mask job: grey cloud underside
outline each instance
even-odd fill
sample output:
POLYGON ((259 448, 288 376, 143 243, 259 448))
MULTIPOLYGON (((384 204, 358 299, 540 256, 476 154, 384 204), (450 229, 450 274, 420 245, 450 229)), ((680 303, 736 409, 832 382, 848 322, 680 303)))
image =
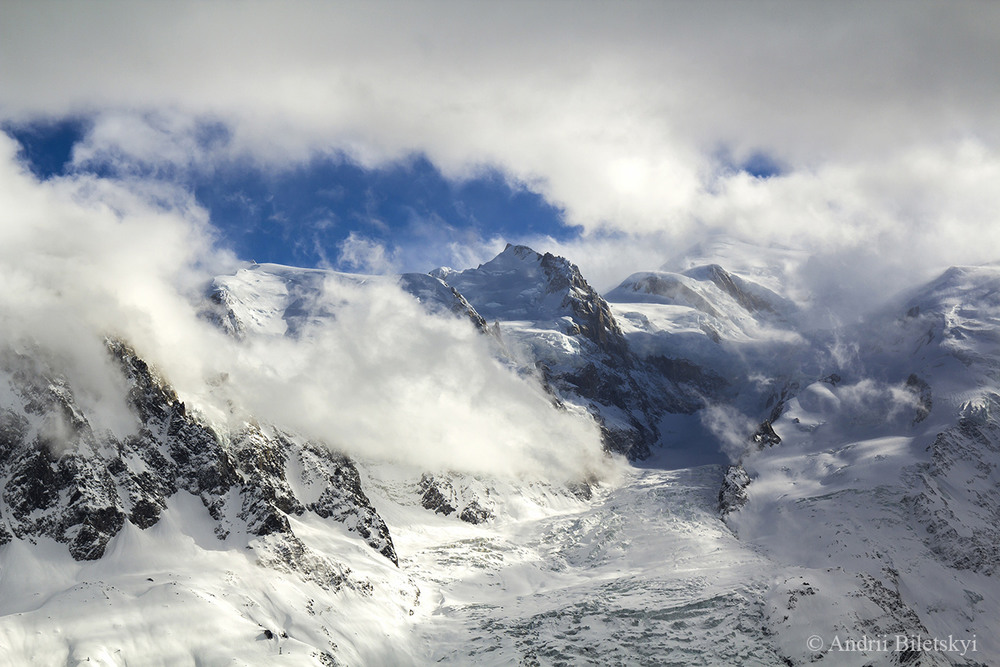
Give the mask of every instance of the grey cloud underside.
MULTIPOLYGON (((623 75, 626 88, 645 86, 647 104, 629 112, 632 118, 673 111, 683 135, 697 127, 700 140, 711 127, 720 137, 758 134, 763 146, 782 145, 779 128, 794 141, 807 141, 817 123, 841 141, 862 143, 886 134, 896 138, 983 125, 997 100, 990 64, 998 59, 997 9, 985 3, 954 3, 946 9, 925 3, 831 6, 821 3, 736 5, 720 4, 631 3, 627 10, 592 4, 569 12, 559 5, 521 6, 513 12, 483 5, 457 14, 451 4, 307 7, 199 8, 193 4, 122 3, 101 7, 63 7, 59 13, 39 13, 26 3, 4 7, 4 100, 11 109, 55 114, 79 108, 154 106, 234 115, 245 102, 270 100, 265 107, 308 120, 317 112, 273 92, 307 91, 309 84, 324 84, 311 95, 334 119, 366 127, 392 120, 382 113, 365 121, 354 104, 389 102, 392 84, 404 100, 421 88, 447 92, 443 100, 456 99, 459 84, 477 82, 483 91, 508 89, 510 96, 467 100, 517 106, 538 100, 524 93, 551 82, 569 87, 608 83, 601 75, 623 75), (331 91, 348 95, 339 105, 331 91)), ((403 140, 387 131, 388 143, 403 140)))

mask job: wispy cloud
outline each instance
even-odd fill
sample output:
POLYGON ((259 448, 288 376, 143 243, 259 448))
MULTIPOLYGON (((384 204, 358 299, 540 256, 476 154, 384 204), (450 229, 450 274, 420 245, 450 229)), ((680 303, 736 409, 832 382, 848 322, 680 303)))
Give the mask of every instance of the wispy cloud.
MULTIPOLYGON (((468 321, 450 315, 432 315, 389 279, 357 283, 330 278, 314 295, 316 312, 335 314, 309 322, 292 337, 251 337, 242 343, 228 337, 198 315, 212 274, 235 271, 239 265, 230 254, 215 247, 206 215, 182 190, 154 189, 149 182, 75 175, 40 181, 15 162, 16 144, 0 135, 0 204, 6 219, 0 230, 0 337, 5 345, 27 352, 64 373, 95 426, 123 437, 138 427, 125 405, 123 383, 104 347, 104 336, 122 337, 174 385, 191 410, 224 431, 252 419, 268 421, 359 458, 396 461, 419 468, 567 480, 608 472, 613 465, 602 453, 599 429, 590 417, 557 411, 540 386, 496 360, 486 338, 468 321)), ((352 258, 369 268, 388 257, 358 240, 352 258)))

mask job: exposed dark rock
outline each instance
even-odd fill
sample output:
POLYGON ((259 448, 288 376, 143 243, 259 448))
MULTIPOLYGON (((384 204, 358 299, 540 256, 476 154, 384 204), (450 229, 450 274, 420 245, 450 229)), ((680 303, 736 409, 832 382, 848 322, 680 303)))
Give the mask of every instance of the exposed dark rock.
POLYGON ((601 428, 605 449, 627 456, 630 460, 641 460, 649 455, 651 447, 659 442, 659 433, 656 426, 659 416, 666 412, 688 413, 694 410, 698 404, 678 399, 677 387, 664 375, 644 371, 635 359, 629 356, 617 363, 610 358, 596 354, 590 356, 591 361, 582 367, 558 373, 548 369, 545 376, 556 394, 571 400, 575 397, 587 407, 601 428))
MULTIPOLYGON (((293 535, 270 535, 261 536, 255 544, 254 549, 257 555, 257 562, 262 566, 284 572, 292 572, 329 590, 338 590, 347 585, 351 585, 349 579, 351 570, 332 561, 322 554, 307 547, 300 539, 293 535)), ((371 594, 371 584, 361 583, 351 586, 362 594, 371 594)))
POLYGON ((362 488, 360 475, 352 460, 319 446, 310 444, 301 449, 299 454, 304 469, 308 468, 325 487, 317 501, 308 505, 308 509, 323 517, 343 523, 351 532, 355 532, 370 546, 398 566, 398 558, 387 526, 362 488))
POLYGON ((926 634, 927 630, 917 613, 903 600, 899 590, 898 572, 890 567, 885 567, 880 578, 864 572, 857 573, 860 592, 877 605, 885 612, 885 617, 871 624, 874 633, 881 636, 926 634))
POLYGON ((591 481, 585 480, 584 481, 570 484, 568 487, 571 493, 579 499, 585 501, 593 499, 593 486, 591 481))
POLYGON ((288 441, 278 434, 268 437, 257 425, 249 425, 234 437, 231 446, 242 481, 242 505, 238 517, 246 522, 248 532, 259 536, 277 533, 290 534, 291 529, 287 518, 287 514, 301 514, 304 510, 301 503, 296 499, 285 477, 287 458, 288 441))
POLYGON ((490 519, 494 518, 494 514, 490 511, 480 506, 477 501, 473 501, 462 510, 459 518, 463 521, 473 524, 480 524, 490 519))
POLYGON ((164 508, 160 505, 147 498, 141 498, 133 505, 132 510, 128 518, 131 523, 142 529, 146 529, 156 524, 160 517, 160 513, 164 508))
POLYGON ((750 477, 742 465, 729 465, 727 469, 718 495, 719 511, 723 516, 742 508, 748 501, 746 490, 750 483, 750 477))
POLYGON ((421 505, 426 509, 445 516, 455 515, 460 520, 474 524, 479 524, 494 518, 493 504, 490 500, 491 489, 474 478, 450 475, 435 476, 428 474, 423 474, 418 484, 421 505))
POLYGON ((48 372, 38 360, 8 352, 1 357, 18 404, 0 406, 0 522, 0 541, 42 535, 65 543, 76 560, 98 559, 128 520, 143 530, 156 524, 169 498, 180 490, 198 496, 216 523, 216 533, 223 539, 237 526, 231 524, 234 515, 251 535, 293 537, 287 515, 311 511, 344 524, 395 564, 396 556, 387 527, 362 490, 358 473, 349 460, 317 445, 295 441, 274 430, 250 425, 225 444, 212 430, 191 416, 170 386, 124 343, 108 340, 108 348, 128 384, 126 402, 137 417, 137 431, 120 442, 109 434, 95 435, 86 416, 76 404, 72 388, 57 374, 48 372), (287 480, 287 465, 291 456, 310 460, 296 469, 312 471, 305 485, 322 484, 319 500, 306 509, 287 480), (23 413, 35 415, 45 426, 33 436, 23 413))
POLYGON ((834 387, 842 381, 842 379, 840 375, 836 373, 832 373, 820 379, 820 381, 829 384, 834 387))
POLYGON ((649 442, 652 438, 649 429, 630 416, 626 426, 623 428, 608 424, 602 414, 593 414, 601 427, 602 439, 605 450, 625 455, 633 460, 641 460, 647 458, 651 452, 649 442))
POLYGON ((126 518, 124 512, 113 506, 107 506, 87 510, 71 515, 68 522, 79 525, 79 529, 69 546, 70 554, 77 560, 95 560, 103 556, 108 541, 117 534, 124 524, 126 518))
POLYGON ((961 570, 969 570, 990 576, 1000 571, 1000 488, 996 483, 1000 469, 1000 397, 989 393, 978 406, 966 405, 957 425, 941 433, 930 447, 931 461, 914 466, 905 473, 913 492, 903 497, 902 502, 916 522, 924 527, 924 544, 946 565, 961 570))
POLYGON ((322 652, 320 653, 313 653, 312 656, 317 658, 324 667, 342 667, 342 663, 335 658, 330 652, 322 652))
POLYGON ((759 427, 751 436, 751 441, 757 445, 758 449, 762 449, 766 446, 768 447, 780 444, 781 440, 780 436, 774 431, 770 420, 764 420, 759 427))
MULTIPOLYGON (((546 253, 539 260, 548 282, 547 289, 549 293, 565 293, 561 306, 568 309, 571 313, 579 334, 595 343, 601 351, 614 357, 620 357, 624 360, 628 350, 623 333, 612 313, 609 305, 585 280, 576 265, 561 257, 546 253)), ((534 252, 523 246, 518 246, 526 251, 534 252)))
POLYGON ((421 499, 421 504, 424 508, 446 516, 452 514, 456 509, 442 491, 439 483, 436 482, 432 476, 424 475, 420 481, 420 487, 422 492, 421 499))
POLYGON ((72 392, 64 379, 50 372, 37 360, 8 351, 2 363, 9 374, 12 399, 21 405, 4 406, 1 430, 3 456, 0 460, 0 478, 4 479, 0 496, 5 507, 3 512, 9 533, 19 538, 41 535, 66 543, 75 558, 89 560, 101 557, 108 542, 124 524, 125 514, 112 474, 102 462, 103 451, 108 448, 96 438, 86 418, 75 406, 72 392), (38 418, 42 426, 34 432, 16 414, 17 407, 38 418))

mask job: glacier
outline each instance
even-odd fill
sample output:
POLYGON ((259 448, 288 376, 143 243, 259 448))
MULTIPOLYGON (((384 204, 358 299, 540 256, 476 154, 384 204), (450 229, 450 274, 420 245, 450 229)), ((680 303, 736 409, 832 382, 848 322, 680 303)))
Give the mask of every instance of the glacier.
POLYGON ((211 665, 515 664, 726 665, 987 665, 1000 663, 998 568, 1000 564, 1000 267, 956 267, 832 328, 792 277, 809 258, 802 252, 717 239, 635 273, 602 295, 568 259, 513 244, 480 267, 385 277, 254 263, 212 280, 197 308, 199 321, 216 333, 201 386, 145 358, 141 343, 105 336, 108 380, 92 386, 40 341, 8 341, 0 355, 0 664, 211 665), (114 399, 117 422, 95 408, 114 399))

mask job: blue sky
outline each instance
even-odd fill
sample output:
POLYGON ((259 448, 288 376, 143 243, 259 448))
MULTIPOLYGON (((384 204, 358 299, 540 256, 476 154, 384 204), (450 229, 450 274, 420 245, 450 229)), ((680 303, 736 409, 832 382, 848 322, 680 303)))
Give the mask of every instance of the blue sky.
MULTIPOLYGON (((276 171, 248 160, 232 160, 207 169, 164 170, 135 162, 89 161, 79 167, 73 164, 73 146, 84 140, 92 123, 84 116, 65 119, 6 125, 3 129, 22 146, 19 157, 40 180, 84 172, 114 178, 145 171, 151 177, 164 179, 188 189, 208 212, 212 223, 220 233, 220 243, 243 259, 310 267, 334 267, 347 270, 362 269, 341 257, 342 245, 352 234, 393 250, 420 248, 422 253, 401 256, 400 270, 428 271, 435 266, 407 266, 407 262, 434 258, 433 248, 451 243, 476 243, 493 238, 517 240, 542 236, 565 242, 580 236, 581 227, 566 225, 562 211, 526 188, 513 185, 496 170, 485 170, 471 179, 449 180, 421 154, 378 168, 363 168, 344 156, 320 157, 276 171)), ((201 143, 226 142, 226 128, 212 125, 202 132, 201 143)))
MULTIPOLYGON (((417 154, 378 168, 364 168, 344 155, 318 157, 277 171, 247 159, 219 163, 210 168, 167 169, 138 160, 90 160, 74 165, 73 148, 85 140, 93 124, 85 115, 73 117, 7 124, 2 128, 21 145, 19 157, 39 179, 87 173, 109 178, 142 175, 165 180, 189 190, 209 214, 211 222, 218 231, 221 245, 234 251, 241 259, 301 266, 361 270, 379 267, 359 266, 343 253, 345 240, 359 237, 398 253, 397 270, 425 271, 435 267, 412 265, 422 260, 445 262, 450 253, 434 254, 434 248, 457 244, 477 245, 494 240, 501 243, 543 238, 565 244, 581 238, 583 227, 566 223, 565 212, 525 186, 514 184, 496 169, 483 169, 470 178, 448 179, 423 155, 417 154)), ((742 172, 761 179, 782 175, 784 167, 764 152, 754 151, 738 162, 728 149, 719 149, 714 156, 720 173, 742 172)), ((228 143, 228 129, 222 124, 200 124, 197 141, 204 148, 228 143)))

